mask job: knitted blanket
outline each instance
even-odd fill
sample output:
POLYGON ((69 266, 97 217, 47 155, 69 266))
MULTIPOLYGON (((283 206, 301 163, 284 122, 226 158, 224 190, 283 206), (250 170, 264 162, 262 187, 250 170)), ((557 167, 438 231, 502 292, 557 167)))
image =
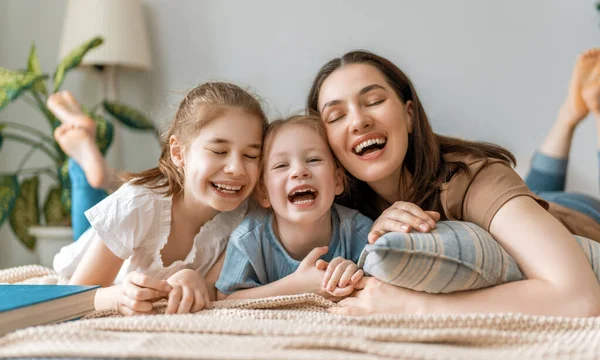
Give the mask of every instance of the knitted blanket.
MULTIPOLYGON (((580 319, 529 316, 510 314, 487 314, 442 316, 378 315, 363 317, 348 317, 329 314, 325 309, 335 304, 313 294, 295 295, 252 300, 214 302, 214 308, 194 314, 123 317, 112 311, 95 312, 81 320, 59 324, 22 329, 0 337, 0 357, 42 357, 65 358, 73 357, 116 358, 195 359, 385 359, 393 358, 416 359, 500 359, 515 358, 534 359, 591 359, 600 357, 600 318, 580 319)), ((36 265, 0 270, 0 283, 56 283, 59 279, 51 270, 36 265)), ((157 309, 164 312, 165 301, 155 304, 157 309)))

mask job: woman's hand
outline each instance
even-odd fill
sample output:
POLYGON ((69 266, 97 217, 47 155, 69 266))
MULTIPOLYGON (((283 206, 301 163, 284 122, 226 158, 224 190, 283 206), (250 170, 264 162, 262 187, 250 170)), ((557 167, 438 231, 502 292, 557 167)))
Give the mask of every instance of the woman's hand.
POLYGON ((195 271, 190 269, 183 269, 170 276, 166 281, 172 288, 168 295, 168 304, 164 314, 177 314, 194 313, 209 307, 211 303, 207 286, 205 280, 202 275, 195 271))
POLYGON ((397 201, 380 215, 373 225, 368 236, 368 241, 371 245, 380 237, 386 233, 391 232, 409 232, 414 229, 420 232, 428 232, 435 228, 436 222, 440 220, 440 214, 435 211, 425 211, 413 203, 397 201))
MULTIPOLYGON (((323 276, 322 287, 330 294, 334 296, 334 290, 339 289, 335 294, 338 296, 345 296, 350 294, 354 289, 354 287, 360 280, 364 276, 364 272, 353 262, 342 257, 338 257, 334 259, 327 265, 324 277, 323 276)), ((323 267, 322 263, 326 263, 322 260, 318 260, 316 265, 318 269, 323 267)))
POLYGON ((115 304, 114 308, 122 314, 126 316, 139 315, 146 315, 154 313, 153 306, 153 302, 168 295, 171 290, 171 286, 166 281, 157 279, 138 272, 131 272, 126 277, 122 284, 114 286, 111 290, 114 291, 115 304))
POLYGON ((356 291, 350 296, 340 301, 336 307, 329 307, 328 312, 340 315, 362 316, 373 314, 395 313, 398 314, 417 314, 423 312, 424 304, 426 299, 429 294, 414 291, 385 283, 373 277, 363 277, 360 282, 356 285, 356 291))

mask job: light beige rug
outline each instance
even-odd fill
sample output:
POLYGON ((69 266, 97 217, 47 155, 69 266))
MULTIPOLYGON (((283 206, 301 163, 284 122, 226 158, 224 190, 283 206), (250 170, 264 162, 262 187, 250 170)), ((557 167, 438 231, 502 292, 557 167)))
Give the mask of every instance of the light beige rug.
MULTIPOLYGON (((216 302, 213 309, 190 315, 160 315, 124 318, 113 312, 96 312, 82 320, 48 326, 23 329, 0 337, 0 357, 58 357, 197 359, 393 359, 595 359, 600 358, 600 318, 578 319, 540 317, 506 314, 459 315, 451 316, 403 316, 383 315, 364 317, 346 317, 329 314, 326 309, 334 304, 316 295, 307 294, 254 300, 216 302)), ((55 283, 58 279, 52 270, 36 266, 0 270, 0 282, 55 283)), ((155 305, 164 312, 164 302, 155 305)))

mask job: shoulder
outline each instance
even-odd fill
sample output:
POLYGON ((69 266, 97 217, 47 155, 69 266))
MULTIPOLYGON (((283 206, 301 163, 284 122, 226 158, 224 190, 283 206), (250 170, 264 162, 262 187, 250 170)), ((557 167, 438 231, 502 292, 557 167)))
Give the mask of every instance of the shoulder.
MULTIPOLYGON (((142 186, 138 186, 127 183, 118 188, 119 189, 85 212, 88 217, 100 214, 111 214, 118 217, 126 215, 139 210, 144 210, 153 213, 165 206, 160 206, 160 202, 170 202, 170 198, 142 186)), ((167 206, 170 210, 170 206, 167 206)))
POLYGON ((459 161, 467 165, 469 171, 461 170, 457 171, 448 182, 443 184, 440 195, 441 204, 448 219, 453 220, 460 220, 473 222, 487 230, 494 215, 508 200, 518 196, 528 196, 533 198, 543 206, 547 208, 547 204, 528 189, 523 180, 507 162, 499 159, 469 156, 457 157, 454 153, 451 161, 459 161))
POLYGON ((165 197, 164 195, 159 193, 155 190, 142 186, 138 185, 134 185, 129 182, 127 182, 118 189, 113 193, 106 198, 112 200, 132 202, 142 201, 148 201, 157 200, 165 197))
POLYGON ((249 206, 248 212, 235 229, 231 232, 230 243, 239 244, 250 241, 255 242, 261 238, 264 231, 268 226, 270 211, 259 206, 249 206))
POLYGON ((480 182, 484 177, 486 181, 481 185, 485 187, 490 187, 494 184, 486 182, 488 179, 496 177, 512 185, 524 183, 520 177, 508 162, 500 159, 455 153, 445 154, 444 157, 447 162, 462 163, 467 168, 459 168, 454 172, 450 178, 442 187, 442 191, 457 192, 464 195, 470 187, 474 181, 480 182))
POLYGON ((468 167, 469 171, 479 170, 487 166, 494 164, 500 164, 505 166, 510 169, 513 169, 508 162, 504 160, 496 158, 480 156, 480 155, 460 153, 455 152, 453 153, 448 153, 443 155, 445 161, 451 163, 462 163, 468 167))

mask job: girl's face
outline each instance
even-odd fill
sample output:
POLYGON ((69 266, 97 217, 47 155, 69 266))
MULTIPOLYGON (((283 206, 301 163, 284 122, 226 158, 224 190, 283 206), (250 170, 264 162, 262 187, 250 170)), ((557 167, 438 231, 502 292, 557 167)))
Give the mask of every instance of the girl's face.
POLYGON ((264 173, 264 185, 266 189, 266 198, 261 201, 262 205, 266 207, 271 206, 279 219, 283 219, 295 223, 315 221, 327 214, 333 203, 335 196, 343 192, 343 171, 336 168, 334 158, 325 141, 312 129, 306 126, 294 125, 283 128, 274 136, 269 153, 265 162, 264 173))
POLYGON ((258 180, 263 133, 263 124, 261 119, 240 110, 228 110, 204 126, 186 148, 181 148, 173 136, 171 140, 171 150, 172 158, 176 166, 183 166, 184 172, 184 190, 185 196, 189 196, 218 211, 229 211, 234 209, 251 194, 258 180))
POLYGON ((342 165, 355 177, 366 182, 374 182, 382 180, 399 173, 407 151, 408 135, 412 130, 412 102, 408 101, 404 104, 379 70, 370 64, 352 64, 335 70, 323 83, 319 95, 318 107, 327 130, 327 135, 331 148, 342 165))

